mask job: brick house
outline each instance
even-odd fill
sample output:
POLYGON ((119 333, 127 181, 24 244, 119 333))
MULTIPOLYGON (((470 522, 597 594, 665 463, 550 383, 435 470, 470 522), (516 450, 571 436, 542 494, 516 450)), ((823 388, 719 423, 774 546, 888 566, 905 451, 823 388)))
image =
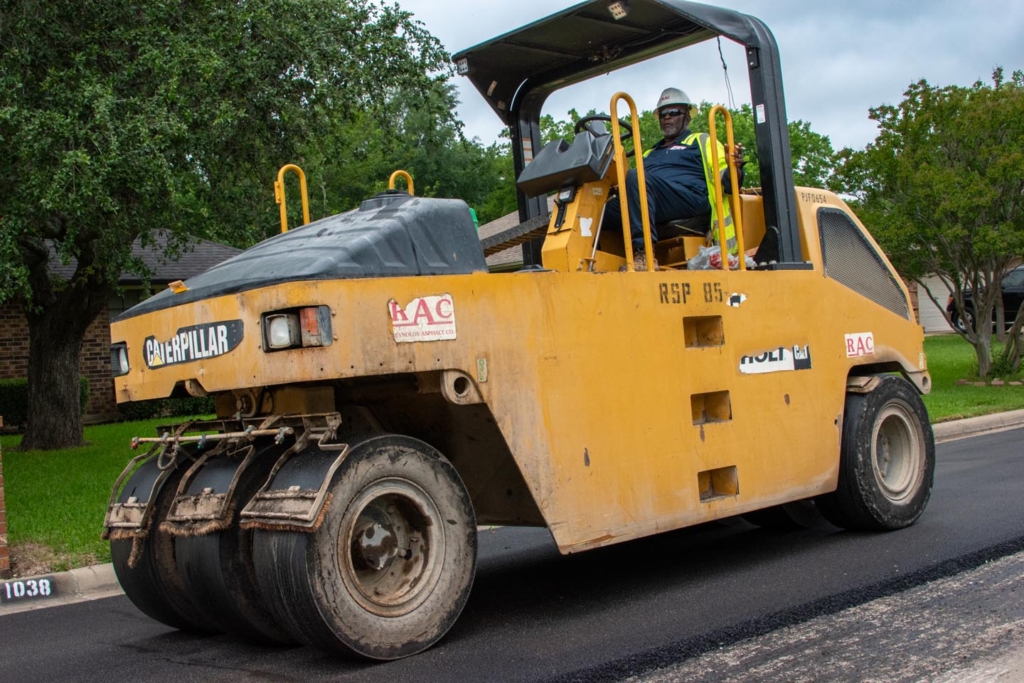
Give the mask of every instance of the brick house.
MULTIPOLYGON (((149 292, 140 276, 124 273, 119 282, 122 292, 110 297, 106 306, 88 328, 84 337, 80 359, 82 376, 88 377, 90 384, 90 397, 83 413, 83 420, 88 423, 103 421, 117 416, 110 366, 110 321, 154 292, 162 290, 171 282, 194 277, 241 251, 222 244, 200 240, 176 261, 170 261, 164 256, 167 239, 158 233, 153 244, 144 249, 138 241, 133 245, 133 255, 141 259, 151 271, 149 292)), ((29 333, 23 305, 19 302, 9 302, 0 306, 0 380, 27 377, 29 350, 29 333)), ((76 265, 73 261, 67 265, 59 265, 53 268, 54 274, 66 278, 73 274, 76 265)))

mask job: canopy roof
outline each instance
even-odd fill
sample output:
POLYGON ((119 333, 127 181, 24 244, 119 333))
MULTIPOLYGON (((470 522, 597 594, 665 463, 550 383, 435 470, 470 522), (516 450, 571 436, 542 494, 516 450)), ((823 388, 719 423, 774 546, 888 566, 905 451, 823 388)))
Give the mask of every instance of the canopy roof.
MULTIPOLYGON (((509 129, 517 178, 541 147, 540 116, 544 100, 557 89, 722 35, 745 46, 750 83, 766 225, 779 231, 780 261, 798 264, 803 261, 795 205, 795 196, 779 55, 774 37, 762 21, 740 12, 682 0, 590 0, 453 55, 458 72, 468 77, 509 129)), ((519 191, 520 217, 523 221, 546 213, 542 197, 529 198, 519 191)), ((540 243, 527 245, 523 255, 528 263, 539 263, 540 243)))
POLYGON ((750 47, 765 47, 759 21, 736 11, 680 0, 631 0, 628 15, 617 21, 608 10, 609 0, 597 0, 583 3, 458 53, 453 57, 461 73, 467 75, 498 115, 508 124, 515 96, 539 89, 550 92, 597 75, 722 35, 750 47))

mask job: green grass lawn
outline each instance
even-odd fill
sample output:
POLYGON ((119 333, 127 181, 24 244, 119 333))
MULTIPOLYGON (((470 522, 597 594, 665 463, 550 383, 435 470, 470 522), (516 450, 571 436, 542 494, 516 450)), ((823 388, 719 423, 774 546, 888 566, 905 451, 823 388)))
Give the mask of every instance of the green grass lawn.
POLYGON ((148 421, 91 426, 85 428, 85 439, 90 445, 68 450, 18 452, 13 449, 20 443, 20 436, 0 436, 9 540, 16 563, 20 551, 25 563, 48 564, 53 571, 110 560, 108 543, 100 539, 103 520, 113 483, 132 457, 139 453, 129 448, 132 436, 156 436, 155 426, 171 422, 167 417, 148 421))
MULTIPOLYGON (((957 334, 931 336, 925 339, 925 348, 928 365, 932 380, 932 392, 923 398, 932 421, 938 422, 1011 410, 1024 409, 1024 386, 986 386, 982 387, 958 385, 957 379, 976 379, 977 371, 976 357, 973 348, 957 334)), ((1021 380, 1023 373, 1014 374, 999 377, 1006 382, 1021 380)), ((997 358, 1003 347, 993 339, 992 356, 997 358)))
MULTIPOLYGON (((21 437, 1 436, 9 538, 14 556, 34 556, 38 571, 55 571, 109 560, 109 546, 99 538, 112 484, 128 462, 137 452, 130 449, 131 436, 156 436, 155 427, 175 420, 162 418, 142 422, 122 423, 87 427, 85 431, 86 447, 50 452, 16 452, 21 437)), ((956 334, 928 337, 924 343, 934 387, 925 400, 932 422, 1024 408, 1024 386, 964 386, 955 384, 958 379, 971 378, 976 374, 975 356, 971 347, 956 334)), ((1003 380, 1019 379, 1019 374, 1003 380)))

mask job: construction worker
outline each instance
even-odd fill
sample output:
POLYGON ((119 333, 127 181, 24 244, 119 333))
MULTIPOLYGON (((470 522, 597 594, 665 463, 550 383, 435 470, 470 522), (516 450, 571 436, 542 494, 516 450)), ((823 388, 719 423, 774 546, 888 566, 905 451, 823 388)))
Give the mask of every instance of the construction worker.
MULTIPOLYGON (((724 193, 732 193, 724 146, 705 133, 692 133, 689 129, 690 118, 698 111, 684 91, 676 88, 667 88, 662 92, 656 107, 663 139, 643 155, 652 243, 657 241, 656 225, 676 220, 710 215, 713 238, 719 240, 718 224, 724 224, 728 251, 734 255, 737 251, 735 232, 728 202, 724 203, 724 217, 717 216, 710 144, 718 144, 719 170, 722 174, 724 193)), ((625 181, 635 270, 646 270, 639 190, 636 170, 630 170, 625 181)), ((619 198, 615 197, 608 202, 605 213, 605 229, 622 229, 619 198)), ((743 164, 742 147, 738 145, 732 152, 737 167, 739 185, 743 183, 743 164)))

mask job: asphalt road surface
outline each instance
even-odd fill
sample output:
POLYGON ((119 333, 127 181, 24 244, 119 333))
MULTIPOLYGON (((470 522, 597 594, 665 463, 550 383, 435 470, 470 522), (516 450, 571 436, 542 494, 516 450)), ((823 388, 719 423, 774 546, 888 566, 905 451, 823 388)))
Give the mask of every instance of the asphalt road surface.
MULTIPOLYGON (((1024 550, 1024 429, 940 444, 933 497, 921 520, 911 528, 887 534, 848 533, 823 524, 815 529, 783 533, 756 528, 738 520, 713 524, 567 557, 560 556, 545 530, 504 528, 481 532, 478 575, 468 605, 456 625, 436 648, 399 662, 371 664, 335 659, 311 648, 257 648, 223 636, 200 637, 174 631, 144 616, 123 596, 0 617, 0 682, 87 681, 373 681, 611 681, 634 677, 650 679, 674 667, 841 615, 910 596, 936 580, 969 583, 965 573, 1024 550)), ((855 636, 868 645, 905 626, 905 620, 881 617, 855 636)), ((907 653, 908 680, 914 680, 914 653, 907 653)), ((1002 578, 1020 575, 1011 565, 1002 578)), ((863 671, 850 674, 848 680, 863 680, 863 671)), ((902 615, 914 607, 892 607, 902 615)))

